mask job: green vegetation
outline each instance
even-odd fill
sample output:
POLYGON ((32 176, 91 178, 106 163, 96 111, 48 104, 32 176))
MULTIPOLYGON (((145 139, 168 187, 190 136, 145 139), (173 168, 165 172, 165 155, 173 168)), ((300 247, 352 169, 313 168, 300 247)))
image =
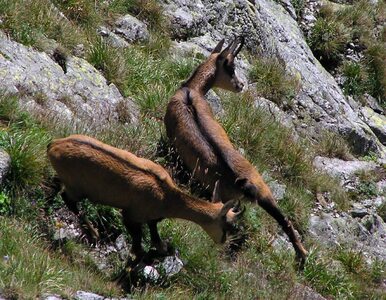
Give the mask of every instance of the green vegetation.
POLYGON ((256 58, 253 63, 253 67, 250 72, 250 78, 255 85, 258 96, 266 98, 276 103, 276 104, 284 106, 286 104, 288 105, 295 96, 299 89, 299 83, 294 76, 291 76, 286 72, 284 63, 275 58, 256 58))
POLYGON ((325 131, 321 136, 321 138, 316 147, 316 154, 327 157, 338 158, 345 160, 351 160, 353 157, 351 153, 350 148, 347 142, 344 138, 337 134, 329 131, 325 131))
POLYGON ((356 0, 353 4, 337 10, 330 5, 325 5, 320 9, 319 16, 308 38, 308 42, 315 55, 326 68, 332 69, 341 64, 340 71, 344 77, 343 89, 345 93, 351 95, 360 100, 364 93, 368 93, 377 99, 381 105, 385 105, 386 93, 386 49, 384 45, 384 29, 380 29, 385 19, 386 13, 386 5, 384 1, 380 1, 376 4, 372 4, 370 1, 362 0, 356 0), (350 42, 363 52, 364 58, 358 62, 344 61, 344 53, 350 42))
MULTIPOLYGON (((109 297, 123 296, 123 292, 110 279, 123 268, 123 262, 117 257, 113 258, 113 271, 101 275, 86 245, 70 239, 53 250, 49 225, 54 223, 53 212, 64 204, 52 186, 52 170, 46 160, 46 146, 51 139, 74 133, 88 134, 114 146, 128 150, 140 156, 164 163, 168 160, 157 152, 160 140, 165 134, 162 120, 168 100, 181 81, 187 78, 200 61, 198 57, 175 60, 167 52, 170 42, 158 1, 121 0, 107 1, 76 0, 66 1, 61 0, 13 1, 0 0, 0 14, 4 22, 0 26, 19 42, 43 49, 47 38, 54 39, 68 52, 78 44, 84 43, 88 61, 104 73, 108 81, 114 83, 125 96, 131 96, 137 101, 140 111, 139 125, 127 123, 129 116, 122 115, 119 122, 97 129, 92 124, 72 122, 64 124, 45 116, 30 115, 21 110, 16 96, 0 94, 0 147, 5 148, 12 158, 11 169, 0 195, 0 293, 7 298, 38 298, 44 293, 57 293, 69 298, 77 289, 88 290, 109 297), (134 14, 150 26, 151 36, 149 41, 119 50, 112 48, 95 35, 95 27, 103 22, 110 22, 118 16, 128 12, 134 14), (67 19, 61 17, 51 3, 59 7, 67 19)), ((303 272, 297 272, 294 263, 294 254, 284 246, 273 246, 272 242, 279 229, 275 221, 256 205, 248 205, 244 225, 249 236, 247 243, 236 258, 230 259, 223 247, 216 247, 203 231, 196 225, 185 221, 165 220, 159 225, 162 238, 169 238, 185 263, 185 270, 161 284, 150 284, 144 288, 134 288, 130 297, 137 299, 281 299, 296 298, 296 289, 299 284, 310 286, 329 298, 377 298, 376 286, 384 280, 384 263, 376 261, 367 269, 362 257, 346 248, 313 250, 303 272), (330 262, 332 256, 337 263, 340 267, 330 262)), ((306 140, 292 138, 291 131, 280 124, 264 111, 256 108, 251 95, 237 95, 220 92, 226 113, 220 120, 236 146, 262 171, 268 171, 276 179, 287 185, 286 195, 279 205, 294 222, 296 228, 303 233, 307 233, 308 219, 317 193, 325 193, 344 210, 348 205, 347 195, 335 180, 314 170, 311 153, 318 153, 306 140)), ((251 76, 256 83, 258 94, 274 101, 280 105, 289 104, 299 89, 299 82, 286 73, 284 64, 274 59, 256 60, 251 76)), ((105 240, 112 239, 123 230, 118 211, 107 207, 90 205, 87 201, 81 204, 91 222, 97 227, 105 240)), ((328 136, 322 151, 341 157, 349 155, 343 142, 328 136)), ((36 97, 42 106, 49 100, 38 93, 36 97)), ((318 247, 317 242, 307 241, 307 249, 318 247)), ((72 100, 64 95, 61 100, 68 105, 72 100)), ((301 8, 303 1, 293 1, 301 8)), ((353 85, 360 81, 355 78, 353 85)))
POLYGON ((297 17, 300 18, 302 16, 305 5, 305 0, 291 0, 291 4, 292 4, 295 10, 297 17))
POLYGON ((340 55, 344 52, 345 46, 349 40, 348 34, 345 27, 340 23, 332 19, 318 18, 314 26, 308 39, 308 43, 313 51, 316 58, 319 60, 327 67, 335 66, 340 59, 340 55))
POLYGON ((32 299, 37 298, 45 293, 54 293, 69 297, 75 289, 91 290, 106 296, 117 295, 119 291, 108 279, 101 274, 96 272, 85 265, 84 261, 78 261, 75 263, 71 263, 64 257, 50 251, 49 246, 35 227, 30 225, 19 219, 0 217, 0 237, 1 241, 0 246, 0 288, 2 296, 8 299, 32 299))

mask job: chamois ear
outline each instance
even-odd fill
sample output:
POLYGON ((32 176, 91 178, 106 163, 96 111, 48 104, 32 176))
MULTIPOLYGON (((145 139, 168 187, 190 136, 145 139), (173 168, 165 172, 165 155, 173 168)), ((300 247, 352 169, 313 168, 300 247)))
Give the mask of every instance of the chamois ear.
POLYGON ((225 40, 223 38, 216 46, 212 51, 211 53, 213 54, 220 53, 221 51, 225 40))
POLYGON ((235 37, 233 41, 222 51, 220 56, 224 58, 228 56, 228 55, 232 55, 233 59, 239 53, 242 48, 244 44, 244 37, 240 36, 239 37, 235 37))
POLYGON ((236 44, 237 48, 236 46, 232 51, 233 56, 236 57, 238 53, 239 53, 242 48, 244 44, 244 40, 245 41, 243 36, 239 36, 238 39, 239 43, 236 44))
POLYGON ((215 203, 220 202, 221 202, 219 190, 219 180, 217 180, 215 184, 214 190, 213 190, 211 202, 215 203))

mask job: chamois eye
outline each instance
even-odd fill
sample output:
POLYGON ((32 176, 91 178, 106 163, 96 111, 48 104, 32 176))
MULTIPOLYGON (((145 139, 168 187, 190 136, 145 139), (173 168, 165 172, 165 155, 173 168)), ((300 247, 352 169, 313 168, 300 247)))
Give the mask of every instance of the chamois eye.
POLYGON ((224 63, 224 67, 226 70, 227 71, 230 73, 234 73, 234 63, 229 61, 228 59, 225 59, 224 63))

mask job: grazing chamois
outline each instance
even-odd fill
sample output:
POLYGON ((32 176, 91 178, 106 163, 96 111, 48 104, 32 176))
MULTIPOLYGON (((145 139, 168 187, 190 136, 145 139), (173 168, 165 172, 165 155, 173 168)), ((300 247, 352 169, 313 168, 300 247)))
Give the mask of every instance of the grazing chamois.
POLYGON ((258 172, 247 159, 246 159, 235 149, 225 131, 215 119, 211 109, 205 98, 205 94, 213 87, 218 87, 235 92, 241 92, 243 85, 235 75, 234 60, 244 44, 244 38, 238 37, 221 52, 224 40, 220 41, 205 62, 198 66, 192 75, 176 92, 169 102, 164 120, 168 137, 176 149, 180 157, 193 174, 193 177, 211 190, 215 188, 215 183, 219 182, 219 196, 222 201, 243 197, 251 201, 256 202, 278 222, 288 236, 294 247, 298 259, 304 262, 307 252, 298 238, 291 223, 280 211, 270 190, 258 172))
POLYGON ((175 184, 165 169, 158 165, 146 159, 140 158, 129 152, 110 146, 90 137, 82 135, 72 135, 68 137, 55 140, 48 145, 47 153, 50 161, 64 187, 63 198, 69 208, 75 211, 76 203, 87 197, 91 202, 111 206, 122 210, 123 222, 132 238, 132 251, 138 259, 145 254, 141 244, 142 236, 142 224, 147 223, 150 230, 151 242, 160 254, 165 254, 167 246, 160 238, 157 228, 157 222, 164 218, 179 218, 192 221, 200 225, 215 242, 220 243, 225 242, 227 234, 233 233, 235 229, 235 223, 242 212, 234 201, 229 201, 224 204, 218 199, 217 188, 214 194, 214 203, 195 198, 181 191, 175 184))

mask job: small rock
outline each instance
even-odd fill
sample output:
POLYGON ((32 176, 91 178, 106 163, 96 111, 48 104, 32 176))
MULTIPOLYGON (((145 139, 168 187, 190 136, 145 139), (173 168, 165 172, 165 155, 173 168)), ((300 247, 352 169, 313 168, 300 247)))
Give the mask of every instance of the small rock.
POLYGON ((181 259, 176 256, 169 256, 164 259, 164 260, 161 264, 161 265, 163 268, 166 276, 169 277, 178 273, 181 271, 184 265, 181 259))
POLYGON ((378 138, 380 142, 384 145, 386 145, 386 117, 383 115, 376 113, 374 110, 369 107, 363 107, 361 111, 364 122, 366 122, 378 138))
POLYGON ((158 271, 154 267, 150 266, 145 266, 143 270, 143 275, 145 278, 146 279, 152 281, 157 281, 160 277, 160 275, 158 271))
POLYGON ((110 30, 103 26, 100 26, 97 30, 98 34, 100 34, 106 41, 110 46, 117 48, 124 48, 129 47, 129 43, 124 40, 124 39, 120 37, 116 34, 110 31, 110 30))
POLYGON ((44 300, 62 300, 62 299, 59 295, 53 294, 55 295, 44 295, 39 299, 44 300))
POLYGON ((358 209, 351 210, 350 212, 352 216, 352 217, 357 218, 362 218, 368 214, 368 211, 367 210, 363 208, 363 209, 358 208, 358 209))
POLYGON ((210 90, 205 96, 206 99, 211 107, 214 114, 217 115, 221 115, 224 113, 224 109, 223 109, 220 97, 212 90, 210 90))
POLYGON ((8 171, 10 166, 11 160, 10 156, 6 152, 1 149, 0 150, 0 186, 8 171))
POLYGON ((81 291, 77 291, 74 297, 75 300, 104 300, 104 297, 97 294, 96 294, 89 292, 81 291))
POLYGON ((117 20, 115 23, 116 27, 114 30, 114 32, 124 37, 124 39, 130 43, 137 41, 145 41, 149 39, 149 33, 147 27, 147 25, 140 21, 136 18, 130 15, 125 15, 117 20))

